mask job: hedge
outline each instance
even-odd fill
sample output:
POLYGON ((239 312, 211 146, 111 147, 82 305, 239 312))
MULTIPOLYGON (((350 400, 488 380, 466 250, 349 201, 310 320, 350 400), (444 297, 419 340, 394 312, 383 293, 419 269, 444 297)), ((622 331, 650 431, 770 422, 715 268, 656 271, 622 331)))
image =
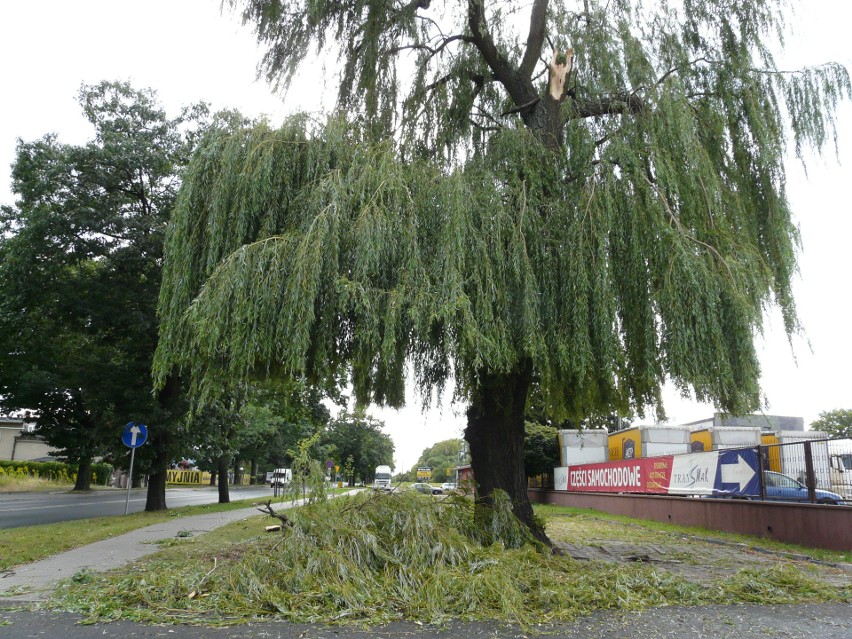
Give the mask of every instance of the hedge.
MULTIPOLYGON (((58 461, 52 462, 39 462, 23 460, 16 460, 12 461, 0 460, 0 475, 8 475, 29 476, 63 482, 72 483, 76 480, 77 465, 58 461)), ((111 464, 101 462, 92 464, 92 484, 108 485, 114 468, 111 464)))

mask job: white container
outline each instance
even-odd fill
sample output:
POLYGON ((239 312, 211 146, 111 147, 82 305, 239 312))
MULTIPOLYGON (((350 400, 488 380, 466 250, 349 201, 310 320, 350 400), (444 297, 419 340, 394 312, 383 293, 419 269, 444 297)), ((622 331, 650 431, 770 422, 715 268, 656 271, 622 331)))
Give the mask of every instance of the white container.
POLYGON ((711 427, 694 430, 691 435, 693 443, 699 442, 699 446, 693 445, 692 452, 699 452, 703 450, 722 450, 740 448, 755 447, 761 445, 761 429, 757 427, 711 427))
POLYGON ((578 464, 604 462, 608 460, 607 455, 607 429, 595 429, 581 430, 571 429, 557 431, 561 457, 561 465, 564 467, 578 464))

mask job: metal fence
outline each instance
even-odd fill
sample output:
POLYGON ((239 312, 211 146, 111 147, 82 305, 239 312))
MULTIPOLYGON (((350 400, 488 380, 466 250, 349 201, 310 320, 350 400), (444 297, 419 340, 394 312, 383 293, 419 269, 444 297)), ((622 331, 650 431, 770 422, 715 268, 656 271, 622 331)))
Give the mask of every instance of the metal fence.
POLYGON ((852 502, 852 439, 804 439, 800 441, 769 444, 760 446, 763 475, 762 498, 769 500, 796 501, 815 503, 836 503, 840 501, 852 502))

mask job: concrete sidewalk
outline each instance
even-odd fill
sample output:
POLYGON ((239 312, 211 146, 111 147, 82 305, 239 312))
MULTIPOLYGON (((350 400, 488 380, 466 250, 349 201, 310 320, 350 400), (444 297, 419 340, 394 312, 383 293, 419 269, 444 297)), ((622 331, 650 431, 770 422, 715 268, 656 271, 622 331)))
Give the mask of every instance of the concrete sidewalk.
MULTIPOLYGON (((46 559, 16 567, 0 574, 0 606, 45 600, 60 580, 70 578, 82 571, 103 572, 122 566, 159 550, 157 542, 188 534, 199 535, 232 522, 262 515, 255 507, 236 510, 177 518, 148 526, 128 533, 64 552, 46 559), (12 594, 19 591, 26 591, 19 594, 12 594)), ((288 503, 279 505, 283 509, 297 504, 288 503)))

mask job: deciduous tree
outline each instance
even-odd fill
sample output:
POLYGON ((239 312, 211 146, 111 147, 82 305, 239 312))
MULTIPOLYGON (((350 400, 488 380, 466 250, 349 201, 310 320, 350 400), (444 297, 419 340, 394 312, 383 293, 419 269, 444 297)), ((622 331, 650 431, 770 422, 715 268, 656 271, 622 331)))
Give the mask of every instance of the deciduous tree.
POLYGON ((445 482, 454 477, 455 467, 461 463, 460 456, 463 446, 462 439, 450 439, 441 441, 425 449, 420 456, 413 471, 420 467, 429 467, 432 471, 431 481, 438 482, 445 482))
POLYGON ((136 90, 126 83, 106 82, 80 88, 79 99, 82 111, 94 130, 93 139, 84 145, 67 145, 52 133, 32 142, 19 141, 12 175, 17 204, 3 208, 0 247, 0 396, 3 407, 36 409, 39 432, 66 457, 80 463, 76 489, 88 489, 90 459, 113 449, 117 461, 128 451, 119 444, 123 425, 132 419, 149 425, 151 440, 137 452, 137 469, 146 468, 154 478, 149 486, 148 509, 165 508, 165 468, 176 443, 176 432, 168 432, 181 413, 169 398, 174 398, 175 383, 164 384, 158 403, 150 393, 150 369, 157 338, 156 302, 159 290, 165 228, 179 184, 179 172, 191 153, 195 129, 207 112, 203 106, 192 107, 173 119, 166 116, 152 90, 136 90))
POLYGON ((793 72, 777 69, 770 50, 783 22, 783 5, 772 0, 723 3, 707 0, 653 3, 614 1, 440 2, 433 0, 348 0, 316 4, 285 0, 231 0, 266 50, 259 69, 272 83, 286 86, 296 70, 327 50, 336 59, 339 118, 320 128, 298 118, 280 128, 224 129, 206 139, 186 178, 169 242, 161 309, 163 324, 156 368, 160 384, 175 368, 186 371, 201 390, 212 367, 226 366, 230 374, 241 377, 266 371, 321 379, 350 374, 359 402, 402 404, 407 361, 412 363, 418 388, 428 395, 453 380, 455 396, 468 404, 466 434, 481 500, 487 504, 496 488, 510 493, 516 514, 544 541, 527 498, 523 465, 524 413, 531 382, 540 384, 549 415, 580 421, 592 414, 624 414, 660 405, 664 381, 732 413, 748 412, 760 404, 759 366, 752 339, 767 305, 778 304, 789 332, 798 328, 791 286, 798 237, 785 194, 784 155, 788 139, 798 155, 833 140, 835 106, 851 93, 847 70, 836 63, 793 72))
POLYGON ((816 430, 827 433, 833 437, 840 438, 848 438, 852 439, 852 410, 848 409, 834 409, 836 410, 825 411, 820 413, 818 419, 812 422, 810 426, 811 430, 816 430))
POLYGON ((358 411, 352 412, 344 411, 329 422, 327 430, 323 433, 322 442, 327 445, 331 456, 337 461, 339 466, 349 468, 350 475, 345 478, 353 484, 357 478, 363 481, 371 481, 377 465, 393 465, 394 444, 390 436, 381 431, 383 423, 358 411))

